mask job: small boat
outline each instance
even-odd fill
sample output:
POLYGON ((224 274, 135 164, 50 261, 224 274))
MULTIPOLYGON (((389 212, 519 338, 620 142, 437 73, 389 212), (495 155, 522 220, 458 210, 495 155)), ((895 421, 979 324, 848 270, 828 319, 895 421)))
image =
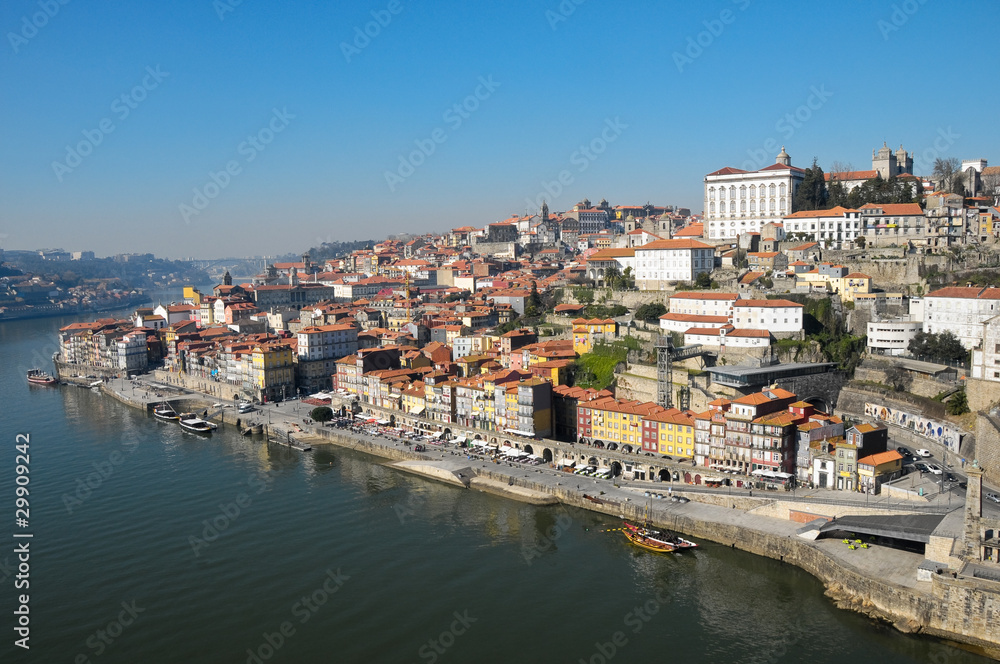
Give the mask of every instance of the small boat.
POLYGON ((697 548, 697 544, 691 541, 681 537, 671 531, 656 529, 649 524, 639 525, 624 521, 626 536, 630 532, 644 538, 669 544, 676 550, 683 550, 697 548))
POLYGON ((163 403, 155 407, 153 411, 154 416, 163 420, 179 420, 180 416, 169 404, 163 403))
POLYGON ((658 539, 649 535, 645 534, 644 529, 639 528, 635 529, 627 527, 622 530, 626 537, 630 542, 639 547, 651 551, 661 553, 672 553, 678 549, 675 545, 667 541, 658 539))
POLYGON ((27 372, 27 379, 30 384, 45 385, 54 385, 58 382, 54 377, 36 368, 37 369, 32 369, 27 372))
POLYGON ((189 431, 197 433, 211 433, 212 430, 217 429, 217 425, 202 419, 191 413, 187 413, 180 415, 179 423, 182 428, 189 431))

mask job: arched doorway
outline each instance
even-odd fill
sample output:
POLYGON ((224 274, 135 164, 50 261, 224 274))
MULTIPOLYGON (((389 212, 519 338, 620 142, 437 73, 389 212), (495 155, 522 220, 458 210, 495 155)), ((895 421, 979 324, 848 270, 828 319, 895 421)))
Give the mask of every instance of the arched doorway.
POLYGON ((633 452, 633 447, 630 445, 626 444, 621 447, 623 452, 630 454, 633 452))
POLYGON ((595 457, 589 457, 587 461, 587 465, 595 466, 599 466, 598 459, 595 457))
POLYGON ((823 397, 819 396, 812 396, 803 400, 814 406, 817 411, 825 413, 829 413, 829 406, 827 402, 823 397))
POLYGON ((620 463, 616 461, 612 461, 610 466, 612 477, 620 477, 622 473, 622 467, 620 463))
POLYGON ((692 481, 692 477, 690 472, 685 472, 684 475, 684 482, 690 484, 692 481))
POLYGON ((474 440, 482 440, 482 438, 480 434, 476 434, 474 437, 474 440))
POLYGON ((611 451, 614 451, 618 449, 618 447, 617 443, 612 442, 607 445, 607 449, 611 451))
POLYGON ((496 437, 492 437, 489 442, 494 445, 498 444, 498 440, 496 437))
POLYGON ((599 440, 595 440, 593 443, 593 446, 600 449, 604 449, 605 448, 605 444, 604 442, 599 440))
POLYGON ((701 475, 697 473, 694 477, 694 484, 697 485, 701 485, 702 481, 701 475))
POLYGON ((531 445, 525 445, 523 449, 524 452, 528 454, 533 454, 533 449, 531 445))
POLYGON ((661 469, 658 474, 658 478, 661 482, 665 482, 670 480, 671 472, 667 469, 661 469))
POLYGON ((547 463, 551 463, 553 459, 553 455, 551 450, 548 448, 544 448, 542 456, 543 460, 547 463))
POLYGON ((445 428, 442 435, 450 437, 452 434, 452 432, 450 428, 445 428))
POLYGON ((390 426, 395 427, 396 425, 396 418, 394 414, 390 416, 389 420, 390 426))

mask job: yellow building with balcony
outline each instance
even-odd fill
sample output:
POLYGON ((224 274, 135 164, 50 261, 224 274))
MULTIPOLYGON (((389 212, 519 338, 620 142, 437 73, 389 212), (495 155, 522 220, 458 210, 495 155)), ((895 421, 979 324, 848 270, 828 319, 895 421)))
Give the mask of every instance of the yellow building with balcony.
POLYGON ((617 323, 612 319, 586 319, 580 318, 572 321, 573 344, 574 351, 580 355, 591 352, 595 344, 599 341, 610 342, 617 336, 617 323))
POLYGON ((295 394, 293 356, 290 345, 281 343, 254 346, 251 355, 251 366, 253 374, 253 383, 260 401, 271 401, 280 400, 295 394))

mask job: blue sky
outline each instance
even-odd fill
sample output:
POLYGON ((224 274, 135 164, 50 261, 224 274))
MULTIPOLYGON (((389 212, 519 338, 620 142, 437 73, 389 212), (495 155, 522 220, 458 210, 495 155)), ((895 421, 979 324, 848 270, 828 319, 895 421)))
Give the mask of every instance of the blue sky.
POLYGON ((349 3, 176 0, 168 3, 7 0, 0 9, 0 114, 0 248, 58 247, 107 253, 150 251, 171 258, 297 252, 325 240, 357 239, 489 223, 523 211, 544 196, 552 210, 565 210, 584 197, 619 204, 675 204, 701 212, 702 176, 723 166, 768 165, 783 143, 797 166, 842 161, 864 170, 883 140, 926 157, 986 158, 1000 166, 1000 137, 995 121, 1000 93, 994 63, 1000 60, 992 1, 803 3, 723 0, 690 3, 535 0, 493 4, 402 0, 349 3))

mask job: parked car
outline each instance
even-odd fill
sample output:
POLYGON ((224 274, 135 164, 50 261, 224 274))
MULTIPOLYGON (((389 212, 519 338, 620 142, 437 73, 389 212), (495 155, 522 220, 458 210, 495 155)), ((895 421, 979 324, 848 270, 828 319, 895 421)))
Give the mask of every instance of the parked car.
POLYGON ((943 471, 938 465, 932 464, 927 464, 926 466, 928 471, 936 475, 942 475, 943 471))
POLYGON ((928 472, 929 470, 928 465, 924 463, 918 463, 914 465, 915 469, 921 472, 921 473, 928 472))
POLYGON ((929 450, 925 449, 920 449, 916 450, 916 455, 924 458, 933 456, 932 455, 932 454, 929 450))
POLYGON ((905 447, 899 445, 896 449, 897 452, 901 454, 904 458, 909 457, 911 454, 910 450, 905 447))
POLYGON ((987 499, 995 503, 1000 504, 1000 497, 996 494, 992 493, 988 493, 984 495, 987 499))

